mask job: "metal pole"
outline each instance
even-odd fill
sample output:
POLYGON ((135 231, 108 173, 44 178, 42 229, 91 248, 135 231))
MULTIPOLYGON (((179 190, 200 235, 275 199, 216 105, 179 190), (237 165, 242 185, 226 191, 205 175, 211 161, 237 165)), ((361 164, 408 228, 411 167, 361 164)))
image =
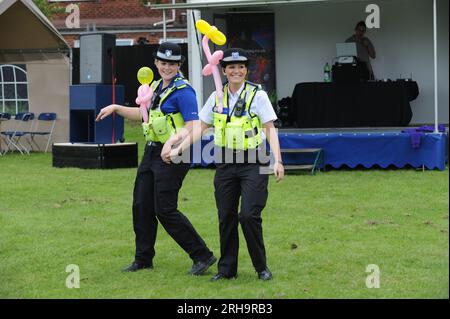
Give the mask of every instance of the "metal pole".
POLYGON ((72 85, 73 83, 72 79, 73 71, 73 51, 71 47, 69 49, 69 85, 72 85))
POLYGON ((433 3, 433 22, 434 44, 434 100, 435 124, 434 133, 438 133, 439 132, 438 127, 438 78, 437 73, 438 69, 437 62, 437 6, 436 1, 438 0, 434 0, 433 3))
POLYGON ((193 24, 193 28, 196 36, 197 44, 199 50, 199 54, 201 60, 202 58, 202 51, 200 42, 198 33, 196 29, 196 21, 195 14, 194 10, 191 10, 192 14, 193 24))
POLYGON ((165 42, 167 41, 167 37, 166 22, 166 11, 164 8, 163 13, 163 41, 165 42))

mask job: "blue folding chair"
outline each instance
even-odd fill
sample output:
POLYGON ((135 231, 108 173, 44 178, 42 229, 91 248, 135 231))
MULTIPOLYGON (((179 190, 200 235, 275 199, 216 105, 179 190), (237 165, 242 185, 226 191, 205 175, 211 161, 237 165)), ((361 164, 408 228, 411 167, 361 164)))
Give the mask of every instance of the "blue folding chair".
MULTIPOLYGON (((5 122, 11 119, 11 114, 9 113, 0 113, 0 156, 3 155, 2 141, 4 143, 6 143, 6 139, 3 136, 3 131, 1 127, 3 122, 5 122)), ((5 151, 6 153, 6 150, 5 151)))
POLYGON ((39 114, 35 128, 30 132, 31 139, 30 141, 30 145, 34 144, 39 151, 41 149, 35 139, 36 135, 37 136, 47 137, 47 141, 45 149, 45 152, 47 152, 51 140, 57 117, 56 113, 50 113, 43 113, 39 114))
POLYGON ((20 140, 23 137, 30 133, 31 129, 32 121, 34 118, 34 113, 29 112, 25 113, 17 113, 14 119, 16 123, 14 130, 2 132, 2 135, 5 136, 6 141, 8 149, 4 152, 12 151, 11 152, 15 149, 19 151, 22 155, 23 153, 29 154, 30 150, 23 145, 20 140))

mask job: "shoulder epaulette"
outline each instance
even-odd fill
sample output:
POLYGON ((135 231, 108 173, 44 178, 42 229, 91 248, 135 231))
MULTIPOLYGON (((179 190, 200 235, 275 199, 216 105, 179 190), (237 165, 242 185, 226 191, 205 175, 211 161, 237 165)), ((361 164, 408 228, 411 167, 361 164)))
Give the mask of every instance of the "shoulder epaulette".
POLYGON ((175 85, 177 89, 180 89, 185 87, 189 85, 190 87, 190 83, 186 79, 182 78, 179 78, 175 80, 175 85))
POLYGON ((254 83, 249 81, 246 81, 248 84, 257 88, 257 90, 261 90, 263 89, 261 84, 254 83))

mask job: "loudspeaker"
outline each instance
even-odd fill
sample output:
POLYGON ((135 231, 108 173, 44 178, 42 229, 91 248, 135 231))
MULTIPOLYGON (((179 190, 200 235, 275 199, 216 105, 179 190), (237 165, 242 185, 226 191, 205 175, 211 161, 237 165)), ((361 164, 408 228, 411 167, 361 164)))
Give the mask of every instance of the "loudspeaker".
MULTIPOLYGON (((112 103, 112 85, 104 84, 80 84, 80 85, 70 85, 70 142, 75 143, 83 142, 94 143, 114 143, 123 138, 124 126, 124 120, 120 115, 113 116, 109 116, 103 120, 98 122, 94 120, 102 108, 112 103)), ((124 100, 124 85, 115 85, 115 103, 119 104, 123 104, 124 100)))
POLYGON ((90 33, 80 35, 80 84, 87 84, 91 83, 100 84, 112 84, 112 77, 113 61, 115 64, 115 45, 116 37, 114 34, 98 33, 90 33))

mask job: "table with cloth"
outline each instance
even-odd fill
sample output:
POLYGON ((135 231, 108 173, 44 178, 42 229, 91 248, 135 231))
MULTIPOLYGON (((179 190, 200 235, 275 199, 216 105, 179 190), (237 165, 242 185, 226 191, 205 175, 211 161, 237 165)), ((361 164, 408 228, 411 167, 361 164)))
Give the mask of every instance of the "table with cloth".
POLYGON ((300 83, 295 86, 292 97, 292 104, 293 112, 298 128, 326 128, 349 127, 401 127, 408 126, 412 117, 410 102, 417 98, 419 91, 417 82, 401 80, 397 81, 387 82, 378 81, 374 82, 339 83, 300 83))

